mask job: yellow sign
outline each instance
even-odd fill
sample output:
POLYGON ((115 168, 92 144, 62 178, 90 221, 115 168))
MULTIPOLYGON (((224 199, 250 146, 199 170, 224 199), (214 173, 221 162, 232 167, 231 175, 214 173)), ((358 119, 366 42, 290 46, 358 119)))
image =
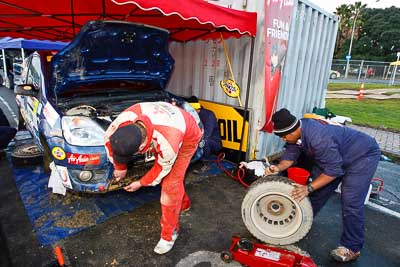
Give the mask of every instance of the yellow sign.
POLYGON ((53 157, 59 160, 64 160, 66 158, 66 154, 64 150, 60 147, 57 147, 57 146, 52 149, 52 153, 53 157))
POLYGON ((224 81, 220 81, 220 85, 223 90, 227 96, 228 95, 230 97, 235 98, 239 97, 240 93, 240 88, 236 83, 236 82, 230 79, 228 79, 224 81))
POLYGON ((241 109, 225 105, 201 100, 200 103, 203 108, 213 111, 218 121, 219 128, 222 141, 222 146, 226 148, 239 151, 241 142, 242 142, 241 152, 246 152, 247 148, 248 133, 249 127, 248 121, 245 122, 245 126, 243 129, 244 114, 245 114, 243 109, 241 109), (243 111, 242 114, 239 112, 243 111))

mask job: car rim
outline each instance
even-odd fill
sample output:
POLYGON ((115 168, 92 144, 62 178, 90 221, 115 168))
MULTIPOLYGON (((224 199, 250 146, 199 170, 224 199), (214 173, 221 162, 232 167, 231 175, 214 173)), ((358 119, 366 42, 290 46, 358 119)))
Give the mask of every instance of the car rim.
POLYGON ((33 155, 41 153, 40 152, 39 148, 35 145, 31 145, 29 146, 23 147, 21 150, 22 153, 25 154, 29 154, 33 155))
POLYGON ((277 192, 269 192, 269 193, 259 196, 252 204, 250 212, 250 216, 254 224, 258 230, 268 236, 275 238, 280 238, 289 236, 296 232, 301 225, 303 215, 300 206, 291 197, 277 192))

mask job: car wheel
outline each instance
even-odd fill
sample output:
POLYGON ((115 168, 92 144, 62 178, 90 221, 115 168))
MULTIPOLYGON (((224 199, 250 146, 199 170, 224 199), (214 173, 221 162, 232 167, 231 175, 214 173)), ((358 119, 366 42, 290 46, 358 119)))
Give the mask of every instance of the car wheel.
POLYGON ((337 74, 335 73, 331 73, 330 78, 331 79, 336 79, 337 78, 337 74))
POLYGON ((39 148, 34 144, 27 144, 16 147, 11 154, 11 159, 14 166, 21 167, 36 165, 42 163, 43 159, 43 154, 39 148))
POLYGON ((302 239, 310 230, 313 220, 313 213, 310 201, 307 197, 299 202, 293 199, 290 194, 294 187, 294 183, 285 177, 277 176, 272 177, 265 177, 260 179, 253 183, 246 195, 242 203, 242 218, 246 227, 255 237, 264 242, 275 245, 286 245, 294 243, 302 239))
POLYGON ((4 80, 2 76, 0 74, 0 86, 2 86, 4 82, 4 80))

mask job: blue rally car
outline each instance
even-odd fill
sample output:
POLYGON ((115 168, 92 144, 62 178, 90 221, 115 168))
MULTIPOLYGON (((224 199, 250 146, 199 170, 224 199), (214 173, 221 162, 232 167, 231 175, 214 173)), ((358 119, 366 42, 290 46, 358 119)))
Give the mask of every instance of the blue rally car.
MULTIPOLYGON (((53 56, 48 52, 35 52, 27 60, 23 75, 23 83, 15 88, 17 103, 26 126, 34 137, 35 142, 43 152, 43 166, 46 172, 50 171, 49 165, 53 160, 65 186, 75 191, 94 192, 105 192, 120 188, 124 185, 112 179, 113 167, 107 158, 104 146, 104 133, 110 123, 125 109, 138 102, 157 101, 172 101, 173 96, 164 90, 173 69, 174 61, 168 50, 168 31, 150 26, 117 21, 91 21, 86 24, 72 42, 62 50, 53 56)), ((130 166, 125 184, 142 176, 153 164, 153 155, 140 155, 130 166)))

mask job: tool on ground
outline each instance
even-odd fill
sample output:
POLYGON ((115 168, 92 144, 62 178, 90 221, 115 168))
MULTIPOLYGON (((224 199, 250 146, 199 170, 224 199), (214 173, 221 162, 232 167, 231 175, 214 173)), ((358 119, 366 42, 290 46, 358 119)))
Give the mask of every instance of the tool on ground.
POLYGON ((370 197, 375 198, 379 198, 379 193, 383 190, 384 184, 384 183, 383 179, 379 178, 372 178, 371 184, 372 186, 372 191, 371 189, 370 197))
POLYGON ((225 262, 230 262, 234 260, 246 266, 255 267, 267 266, 274 267, 317 267, 314 261, 308 256, 281 248, 265 245, 251 241, 247 239, 233 236, 231 245, 228 251, 221 252, 221 259, 225 262))

